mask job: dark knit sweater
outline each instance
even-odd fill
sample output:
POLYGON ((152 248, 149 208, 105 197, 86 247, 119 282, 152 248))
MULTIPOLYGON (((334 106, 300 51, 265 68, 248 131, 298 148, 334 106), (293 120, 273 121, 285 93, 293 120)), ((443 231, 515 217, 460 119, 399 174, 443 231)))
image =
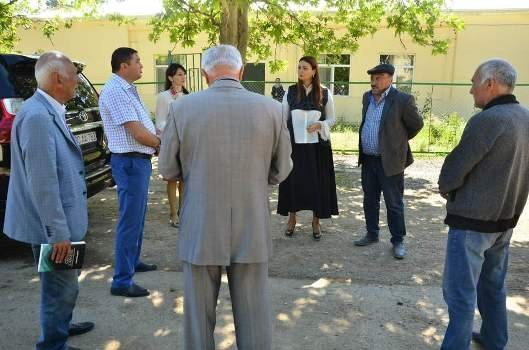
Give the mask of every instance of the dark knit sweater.
POLYGON ((519 105, 513 95, 505 95, 492 100, 484 109, 469 120, 458 145, 445 159, 438 182, 440 192, 450 194, 446 206, 447 214, 445 223, 451 227, 482 232, 500 232, 515 227, 525 205, 529 191, 529 110, 519 105))

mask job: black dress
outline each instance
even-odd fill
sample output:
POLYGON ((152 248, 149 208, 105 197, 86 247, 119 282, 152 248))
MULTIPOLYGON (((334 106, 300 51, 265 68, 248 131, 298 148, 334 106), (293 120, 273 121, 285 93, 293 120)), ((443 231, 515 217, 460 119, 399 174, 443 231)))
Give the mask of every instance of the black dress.
MULTIPOLYGON (((312 210, 315 216, 322 219, 329 218, 333 215, 338 215, 338 211, 335 176, 332 152, 330 141, 322 141, 320 137, 320 143, 295 144, 291 115, 290 113, 287 123, 292 143, 292 151, 293 169, 289 176, 279 186, 279 196, 277 213, 286 217, 291 212, 296 212, 302 210, 312 210)), ((328 90, 323 88, 323 107, 317 107, 312 101, 312 90, 298 102, 296 97, 297 85, 293 85, 288 88, 287 99, 290 111, 295 109, 308 110, 317 110, 321 112, 320 122, 325 120, 325 105, 328 100, 328 90)))

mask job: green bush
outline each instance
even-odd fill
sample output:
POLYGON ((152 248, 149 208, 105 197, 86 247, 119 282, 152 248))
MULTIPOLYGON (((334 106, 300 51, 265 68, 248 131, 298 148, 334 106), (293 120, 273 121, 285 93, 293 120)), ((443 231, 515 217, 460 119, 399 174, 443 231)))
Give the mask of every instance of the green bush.
POLYGON ((360 125, 359 123, 345 122, 342 118, 338 118, 338 121, 332 126, 331 131, 332 132, 344 133, 347 132, 358 132, 359 130, 360 125))

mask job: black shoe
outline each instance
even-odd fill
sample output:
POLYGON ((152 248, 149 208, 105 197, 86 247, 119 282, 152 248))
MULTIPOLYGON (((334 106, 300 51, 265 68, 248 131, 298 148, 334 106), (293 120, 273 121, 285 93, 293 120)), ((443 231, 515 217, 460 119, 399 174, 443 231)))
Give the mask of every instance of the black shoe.
POLYGON ((92 322, 81 322, 79 323, 70 323, 68 331, 69 336, 81 335, 90 331, 94 328, 95 324, 92 322))
POLYGON ((111 287, 110 291, 112 295, 118 296, 133 297, 140 297, 149 296, 150 294, 149 290, 148 290, 137 285, 133 283, 131 286, 127 287, 123 287, 119 288, 115 287, 111 287))
POLYGON ((155 264, 148 264, 141 262, 135 267, 135 272, 144 272, 153 271, 157 269, 157 265, 155 264))
POLYGON ((365 235, 365 236, 358 240, 354 241, 354 245, 359 246, 366 246, 375 243, 379 242, 379 238, 378 237, 374 237, 368 234, 365 235))
POLYGON ((406 253, 405 246, 403 242, 398 242, 400 243, 395 243, 393 246, 393 254, 394 258, 398 259, 402 259, 405 257, 406 253))
POLYGON ((313 239, 316 241, 320 241, 321 237, 321 227, 319 223, 318 225, 318 229, 316 232, 314 225, 315 224, 312 224, 313 232, 313 239))
POLYGON ((69 346, 67 346, 67 350, 83 350, 80 348, 69 346))
POLYGON ((285 235, 288 237, 289 237, 293 236, 294 232, 294 228, 290 229, 287 228, 285 231, 285 235))
POLYGON ((472 332, 472 340, 476 343, 482 346, 484 346, 484 344, 480 333, 478 332, 472 332))

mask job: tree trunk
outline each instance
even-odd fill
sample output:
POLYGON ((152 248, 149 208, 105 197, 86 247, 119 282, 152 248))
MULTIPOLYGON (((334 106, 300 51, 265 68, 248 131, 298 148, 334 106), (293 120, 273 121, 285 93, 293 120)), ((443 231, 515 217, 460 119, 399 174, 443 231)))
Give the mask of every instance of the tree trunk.
POLYGON ((219 40, 220 44, 229 44, 238 48, 244 61, 245 59, 248 42, 248 15, 249 1, 227 0, 221 0, 221 7, 222 11, 221 20, 219 40))
POLYGON ((243 62, 246 62, 246 52, 248 44, 248 32, 249 34, 248 25, 248 16, 249 2, 245 1, 240 4, 238 11, 238 38, 237 47, 242 55, 243 62))

